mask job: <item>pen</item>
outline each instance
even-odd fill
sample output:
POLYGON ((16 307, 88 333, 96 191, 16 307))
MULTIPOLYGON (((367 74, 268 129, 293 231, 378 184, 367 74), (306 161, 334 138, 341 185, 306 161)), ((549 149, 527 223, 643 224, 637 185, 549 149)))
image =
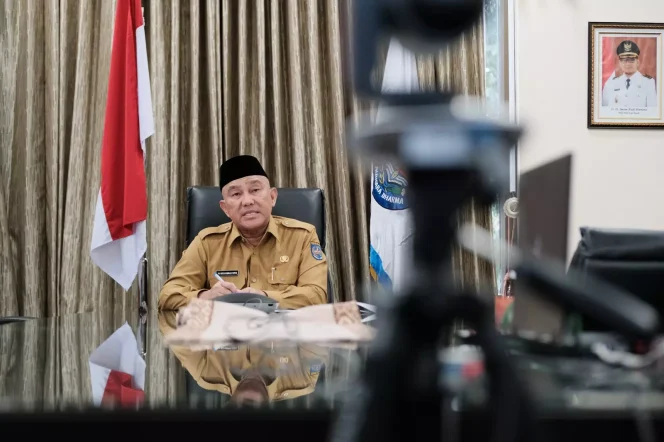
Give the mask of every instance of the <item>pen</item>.
POLYGON ((216 278, 216 279, 222 282, 224 282, 223 278, 216 273, 214 274, 216 278))

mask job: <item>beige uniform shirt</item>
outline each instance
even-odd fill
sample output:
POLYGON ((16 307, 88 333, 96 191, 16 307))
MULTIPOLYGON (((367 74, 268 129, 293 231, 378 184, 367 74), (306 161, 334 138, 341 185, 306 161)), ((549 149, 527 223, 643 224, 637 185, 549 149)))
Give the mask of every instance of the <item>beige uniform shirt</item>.
POLYGON ((250 287, 266 292, 268 296, 280 302, 279 308, 298 308, 327 302, 327 260, 321 249, 319 239, 313 225, 288 218, 272 216, 266 233, 260 244, 254 248, 244 240, 236 227, 231 223, 202 230, 184 252, 161 291, 159 299, 159 309, 176 310, 185 305, 202 291, 209 289, 216 283, 215 271, 223 271, 223 280, 233 283, 239 289, 250 287))

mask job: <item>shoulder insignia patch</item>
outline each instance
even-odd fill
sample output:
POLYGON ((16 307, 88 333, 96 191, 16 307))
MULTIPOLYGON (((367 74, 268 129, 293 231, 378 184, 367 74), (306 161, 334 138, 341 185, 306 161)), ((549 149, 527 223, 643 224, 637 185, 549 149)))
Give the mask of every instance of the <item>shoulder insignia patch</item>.
POLYGON ((282 218, 281 220, 281 224, 286 227, 289 228, 298 228, 306 230, 310 232, 314 230, 314 226, 308 223, 300 221, 295 219, 287 218, 282 218))
POLYGON ((199 234, 201 238, 203 238, 210 235, 217 234, 222 234, 226 233, 230 231, 232 227, 232 223, 228 222, 230 223, 226 223, 219 226, 202 229, 199 234))
POLYGON ((311 253, 313 258, 320 261, 323 260, 324 256, 321 246, 317 244, 312 243, 310 247, 311 247, 311 253))
POLYGON ((649 75, 645 74, 643 74, 644 77, 648 79, 652 79, 653 77, 649 75))

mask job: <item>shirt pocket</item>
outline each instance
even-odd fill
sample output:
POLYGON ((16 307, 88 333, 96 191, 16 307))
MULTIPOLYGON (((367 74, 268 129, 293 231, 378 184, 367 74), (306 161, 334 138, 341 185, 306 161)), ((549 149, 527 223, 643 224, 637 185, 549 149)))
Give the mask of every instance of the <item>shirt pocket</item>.
POLYGON ((266 278, 271 290, 281 290, 291 285, 295 285, 298 277, 298 267, 293 263, 281 263, 281 262, 273 265, 266 278))

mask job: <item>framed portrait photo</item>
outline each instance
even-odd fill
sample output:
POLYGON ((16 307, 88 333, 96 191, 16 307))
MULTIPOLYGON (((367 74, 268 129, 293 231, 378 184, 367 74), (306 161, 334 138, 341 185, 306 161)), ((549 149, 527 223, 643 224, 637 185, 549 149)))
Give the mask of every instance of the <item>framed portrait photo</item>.
POLYGON ((644 23, 616 23, 590 22, 589 27, 589 75, 588 128, 664 128, 664 104, 662 100, 662 87, 664 56, 664 24, 644 23))

